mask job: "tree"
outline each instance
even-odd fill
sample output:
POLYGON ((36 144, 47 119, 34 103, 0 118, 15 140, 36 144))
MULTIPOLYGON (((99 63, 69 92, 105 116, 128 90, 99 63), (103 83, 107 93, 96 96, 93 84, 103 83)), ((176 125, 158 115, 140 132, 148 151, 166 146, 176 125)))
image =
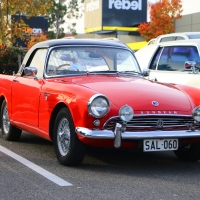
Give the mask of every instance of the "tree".
POLYGON ((27 49, 29 49, 34 45, 39 42, 43 41, 48 40, 47 35, 43 33, 41 34, 35 35, 31 35, 28 41, 27 45, 27 49))
POLYGON ((148 41, 162 34, 166 34, 174 32, 175 28, 174 27, 174 21, 181 18, 182 8, 181 0, 159 0, 154 4, 148 3, 148 7, 150 11, 150 22, 146 22, 142 23, 138 26, 138 30, 140 34, 144 37, 146 41, 148 41))
MULTIPOLYGON (((56 37, 56 32, 55 34, 53 30, 49 30, 51 31, 48 31, 48 39, 55 39, 56 37)), ((66 34, 65 35, 64 28, 61 28, 59 32, 58 38, 64 38, 66 34)))
POLYGON ((17 20, 15 20, 9 16, 14 15, 25 15, 28 17, 42 15, 46 16, 47 15, 47 11, 53 4, 52 0, 31 0, 27 1, 21 0, 1 0, 0 3, 0 39, 1 43, 5 44, 7 43, 11 43, 11 44, 15 42, 16 38, 20 38, 20 39, 24 40, 23 32, 23 28, 26 27, 27 29, 28 25, 20 18, 17 20))
MULTIPOLYGON (((81 9, 83 5, 84 0, 68 0, 66 3, 66 0, 54 0, 54 4, 49 11, 49 27, 53 29, 55 32, 55 38, 57 39, 63 32, 63 28, 61 28, 61 24, 62 25, 66 22, 64 18, 67 17, 68 21, 70 19, 76 18, 77 19, 81 17, 82 16, 82 12, 81 9)), ((75 34, 76 34, 76 32, 74 28, 75 26, 74 22, 73 24, 68 25, 68 27, 67 28, 75 34)))
POLYGON ((21 48, 8 46, 3 44, 1 44, 0 47, 0 74, 10 74, 17 73, 17 72, 26 53, 26 50, 25 50, 21 48))
POLYGON ((68 26, 69 31, 74 35, 77 35, 75 27, 76 27, 76 23, 71 23, 71 26, 68 26))

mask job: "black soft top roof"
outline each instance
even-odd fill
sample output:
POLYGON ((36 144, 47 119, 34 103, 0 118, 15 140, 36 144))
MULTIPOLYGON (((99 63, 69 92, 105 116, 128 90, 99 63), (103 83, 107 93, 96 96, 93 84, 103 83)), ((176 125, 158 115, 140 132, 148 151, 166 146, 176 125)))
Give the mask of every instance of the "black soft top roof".
POLYGON ((62 45, 98 45, 96 46, 103 45, 119 47, 128 47, 125 44, 120 41, 113 39, 68 39, 62 38, 64 39, 57 39, 49 40, 37 43, 37 44, 33 46, 34 50, 35 48, 48 47, 46 48, 50 47, 62 45))

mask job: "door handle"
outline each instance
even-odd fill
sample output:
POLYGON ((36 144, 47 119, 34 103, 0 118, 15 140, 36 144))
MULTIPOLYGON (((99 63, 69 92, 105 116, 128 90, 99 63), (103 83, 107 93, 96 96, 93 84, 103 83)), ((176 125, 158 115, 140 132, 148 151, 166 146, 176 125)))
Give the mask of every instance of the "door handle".
POLYGON ((47 98, 51 95, 48 93, 44 92, 44 99, 47 100, 49 99, 47 98))

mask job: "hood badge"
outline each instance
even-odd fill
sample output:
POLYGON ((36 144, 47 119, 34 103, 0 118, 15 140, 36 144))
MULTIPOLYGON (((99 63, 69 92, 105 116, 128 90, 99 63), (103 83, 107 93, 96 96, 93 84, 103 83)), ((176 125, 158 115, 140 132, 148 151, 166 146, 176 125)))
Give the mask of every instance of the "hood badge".
POLYGON ((156 101, 152 101, 152 105, 157 107, 158 105, 159 107, 159 103, 156 101))

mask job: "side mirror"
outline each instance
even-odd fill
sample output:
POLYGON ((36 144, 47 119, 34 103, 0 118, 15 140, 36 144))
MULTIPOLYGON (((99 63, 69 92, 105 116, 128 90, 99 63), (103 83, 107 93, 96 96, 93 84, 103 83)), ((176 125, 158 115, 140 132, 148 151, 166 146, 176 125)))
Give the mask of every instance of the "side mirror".
POLYGON ((186 61, 184 65, 185 69, 190 69, 194 67, 196 67, 196 62, 194 61, 186 61))
POLYGON ((34 78, 37 74, 37 68, 29 66, 30 67, 25 67, 24 70, 24 74, 27 76, 34 76, 34 78))
POLYGON ((200 69, 196 67, 196 62, 194 61, 186 61, 184 65, 185 69, 192 69, 192 73, 195 74, 199 73, 198 72, 198 71, 195 70, 198 69, 198 70, 200 69))
POLYGON ((150 72, 150 70, 148 69, 144 69, 142 74, 143 74, 144 77, 149 76, 150 72))

